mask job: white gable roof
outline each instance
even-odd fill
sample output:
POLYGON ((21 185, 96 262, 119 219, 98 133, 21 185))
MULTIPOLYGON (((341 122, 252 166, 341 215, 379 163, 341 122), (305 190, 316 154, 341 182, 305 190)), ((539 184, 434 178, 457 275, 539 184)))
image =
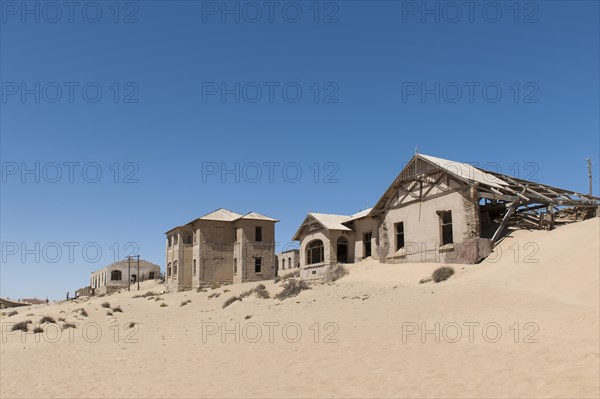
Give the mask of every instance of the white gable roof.
POLYGON ((348 227, 343 225, 342 223, 348 220, 350 217, 346 215, 325 214, 319 213, 309 213, 310 217, 311 216, 327 229, 331 230, 335 230, 350 231, 348 227))
POLYGON ((278 222, 278 220, 255 212, 251 212, 245 215, 238 219, 244 219, 261 220, 274 222, 278 222))
POLYGON ((237 213, 223 208, 217 210, 210 213, 197 219, 202 220, 225 221, 233 221, 242 217, 243 215, 237 213))
POLYGON ((418 154, 419 157, 428 161, 436 165, 451 174, 453 174, 465 180, 474 181, 499 188, 508 185, 506 182, 491 174, 487 173, 468 164, 422 154, 418 154))

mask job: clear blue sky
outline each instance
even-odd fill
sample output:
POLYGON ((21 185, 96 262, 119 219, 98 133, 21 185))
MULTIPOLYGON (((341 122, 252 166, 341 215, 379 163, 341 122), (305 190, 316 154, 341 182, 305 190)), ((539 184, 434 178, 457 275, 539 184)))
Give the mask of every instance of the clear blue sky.
POLYGON ((90 272, 128 254, 127 242, 135 242, 142 257, 164 267, 164 231, 221 207, 244 213, 252 210, 277 218, 277 242, 287 244, 308 210, 347 214, 372 206, 419 146, 420 152, 450 159, 499 166, 504 173, 529 177, 557 186, 587 192, 586 156, 595 160, 594 172, 599 182, 599 7, 596 1, 484 2, 472 10, 462 3, 378 1, 284 2, 227 3, 229 13, 217 2, 179 1, 85 2, 73 9, 34 1, 22 2, 1 1, 0 118, 3 177, 1 196, 1 239, 3 246, 0 289, 2 296, 59 298, 87 284, 90 272), (240 182, 235 175, 203 175, 202 169, 215 164, 232 169, 240 163, 240 182), (268 162, 279 162, 271 183, 268 162), (23 168, 35 169, 38 162, 40 175, 22 174, 23 168), (255 183, 255 162, 261 166, 263 175, 255 183), (99 182, 93 183, 98 168, 103 172, 99 182), (295 184, 297 166, 303 175, 295 184), (75 173, 69 182, 70 162, 75 173), (320 171, 315 183, 315 165, 320 171))

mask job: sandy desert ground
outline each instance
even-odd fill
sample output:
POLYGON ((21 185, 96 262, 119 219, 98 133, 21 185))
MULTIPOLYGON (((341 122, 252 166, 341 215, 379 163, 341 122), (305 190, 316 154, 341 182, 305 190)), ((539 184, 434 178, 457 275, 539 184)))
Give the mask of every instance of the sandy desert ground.
MULTIPOLYGON (((222 309, 225 299, 253 287, 256 283, 225 286, 199 293, 195 291, 159 295, 163 299, 133 298, 137 291, 68 303, 17 309, 17 316, 2 315, 1 374, 1 398, 26 397, 490 397, 600 397, 600 335, 599 316, 600 218, 545 231, 516 231, 504 240, 490 259, 478 265, 455 265, 456 274, 445 282, 418 284, 420 279, 430 274, 439 264, 382 264, 369 260, 349 266, 350 274, 330 285, 317 285, 294 298, 282 300, 249 297, 222 309), (43 315, 79 323, 76 329, 61 330, 45 324, 45 334, 9 332, 12 323, 31 319, 30 331, 43 315), (101 304, 106 301, 113 307, 120 306, 123 312, 109 316, 101 304), (80 316, 78 308, 84 308, 89 316, 80 316)), ((264 282, 271 296, 280 290, 281 283, 264 282)), ((140 293, 163 290, 160 285, 145 284, 140 293)))

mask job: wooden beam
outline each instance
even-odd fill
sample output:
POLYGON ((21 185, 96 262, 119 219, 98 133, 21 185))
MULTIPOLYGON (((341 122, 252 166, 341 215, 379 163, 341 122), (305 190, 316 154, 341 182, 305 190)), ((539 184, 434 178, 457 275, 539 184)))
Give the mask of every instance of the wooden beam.
POLYGON ((520 201, 521 200, 517 199, 511 204, 503 218, 501 223, 500 225, 494 234, 491 240, 492 242, 492 247, 495 247, 496 244, 498 239, 499 239, 500 235, 508 223, 510 217, 519 205, 520 201))

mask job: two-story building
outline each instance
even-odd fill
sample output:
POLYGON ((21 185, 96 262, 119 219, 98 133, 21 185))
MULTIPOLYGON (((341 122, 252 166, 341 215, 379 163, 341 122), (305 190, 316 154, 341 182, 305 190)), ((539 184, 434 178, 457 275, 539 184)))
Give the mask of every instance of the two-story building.
POLYGON ((205 282, 240 282, 265 280, 273 278, 276 272, 275 253, 275 224, 278 220, 253 212, 244 215, 221 208, 181 226, 176 227, 166 232, 166 269, 165 280, 169 289, 184 290, 194 288, 205 282))

